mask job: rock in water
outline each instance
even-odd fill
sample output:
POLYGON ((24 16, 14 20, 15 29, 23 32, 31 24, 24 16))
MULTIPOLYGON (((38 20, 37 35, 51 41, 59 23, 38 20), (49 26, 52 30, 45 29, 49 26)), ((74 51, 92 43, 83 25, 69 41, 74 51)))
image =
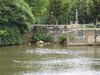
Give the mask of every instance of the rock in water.
POLYGON ((43 45, 45 43, 43 41, 39 41, 38 40, 37 45, 43 45))

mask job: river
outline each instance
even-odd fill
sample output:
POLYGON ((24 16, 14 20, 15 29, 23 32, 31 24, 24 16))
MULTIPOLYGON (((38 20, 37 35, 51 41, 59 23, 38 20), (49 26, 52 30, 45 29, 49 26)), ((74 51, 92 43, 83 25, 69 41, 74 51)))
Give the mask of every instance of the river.
POLYGON ((92 47, 84 46, 64 46, 54 45, 41 47, 33 45, 29 46, 25 46, 27 45, 23 46, 14 46, 0 47, 0 75, 100 75, 100 47, 95 47, 97 46, 92 47))

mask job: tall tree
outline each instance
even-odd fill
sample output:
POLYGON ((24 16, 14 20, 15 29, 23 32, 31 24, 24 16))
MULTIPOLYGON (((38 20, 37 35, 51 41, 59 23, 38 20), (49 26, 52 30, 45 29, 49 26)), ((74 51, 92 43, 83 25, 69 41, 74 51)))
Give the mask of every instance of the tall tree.
POLYGON ((32 15, 31 9, 27 3, 23 0, 0 0, 0 25, 3 25, 1 26, 5 25, 14 26, 14 25, 18 27, 21 32, 23 32, 27 29, 28 25, 33 24, 34 18, 33 13, 32 15))
POLYGON ((29 5, 32 9, 32 13, 34 14, 35 18, 36 18, 35 23, 42 23, 43 19, 43 17, 44 19, 47 12, 48 0, 25 0, 29 5))
POLYGON ((86 18, 86 12, 87 14, 86 9, 86 0, 69 0, 69 10, 70 14, 69 12, 70 18, 70 20, 74 21, 72 20, 76 21, 75 20, 76 9, 77 9, 79 14, 78 13, 79 23, 84 23, 84 22, 86 18))
POLYGON ((87 0, 87 12, 90 17, 93 18, 94 21, 96 22, 97 19, 100 18, 99 14, 100 16, 100 0, 87 0))
POLYGON ((75 21, 75 13, 77 8, 78 10, 79 16, 78 14, 79 19, 79 23, 89 23, 95 20, 100 18, 100 0, 25 0, 29 5, 32 9, 33 13, 34 14, 36 19, 35 22, 36 23, 47 23, 52 24, 50 23, 57 24, 65 24, 70 22, 68 21, 75 21))
POLYGON ((57 21, 54 23, 59 24, 59 19, 63 12, 62 9, 63 11, 62 2, 61 0, 49 0, 50 3, 49 6, 48 10, 49 14, 49 18, 54 20, 57 21), (54 18, 55 19, 53 19, 53 18, 54 18))

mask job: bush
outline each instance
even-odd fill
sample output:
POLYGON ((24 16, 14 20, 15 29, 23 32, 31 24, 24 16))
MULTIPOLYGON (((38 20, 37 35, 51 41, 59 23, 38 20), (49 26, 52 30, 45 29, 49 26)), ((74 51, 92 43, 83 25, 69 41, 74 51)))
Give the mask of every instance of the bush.
POLYGON ((65 42, 67 38, 63 35, 59 35, 61 36, 58 36, 58 41, 59 39, 60 44, 64 44, 64 42, 65 42))
POLYGON ((21 44, 22 40, 22 38, 20 32, 17 27, 6 27, 8 26, 1 27, 0 25, 0 45, 10 45, 21 44))
POLYGON ((40 41, 49 42, 53 39, 52 38, 51 34, 47 34, 46 32, 48 32, 42 27, 36 27, 32 30, 34 30, 33 33, 32 39, 34 43, 35 42, 40 41))
POLYGON ((45 42, 50 42, 52 38, 51 35, 46 34, 48 35, 45 34, 37 33, 34 35, 33 36, 32 40, 33 38, 33 42, 41 41, 41 40, 45 42))

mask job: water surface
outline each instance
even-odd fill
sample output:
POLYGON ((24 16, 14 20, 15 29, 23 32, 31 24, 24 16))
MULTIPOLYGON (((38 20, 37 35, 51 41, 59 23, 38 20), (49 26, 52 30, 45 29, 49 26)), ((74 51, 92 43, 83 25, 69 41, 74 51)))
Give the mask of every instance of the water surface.
POLYGON ((32 45, 33 46, 15 46, 1 47, 0 50, 0 75, 100 75, 100 47, 86 47, 70 46, 71 47, 65 46, 59 46, 55 45, 40 47, 32 45))

